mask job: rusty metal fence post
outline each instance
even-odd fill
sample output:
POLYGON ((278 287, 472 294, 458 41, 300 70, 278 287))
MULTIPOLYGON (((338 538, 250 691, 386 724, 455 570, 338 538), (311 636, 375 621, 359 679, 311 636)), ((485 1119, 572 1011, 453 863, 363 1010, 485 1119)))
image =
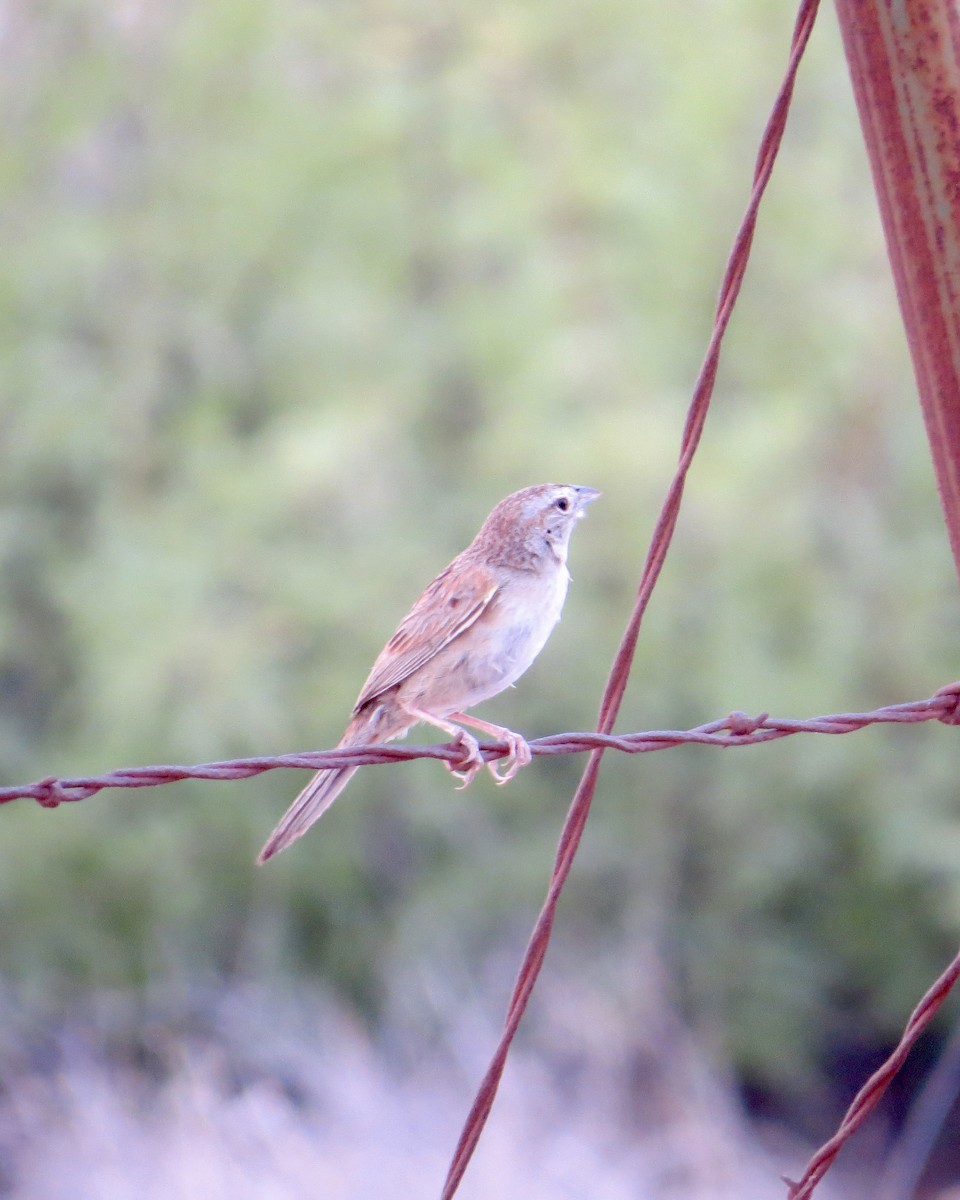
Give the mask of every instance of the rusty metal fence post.
POLYGON ((955 563, 960 573, 960 12, 954 0, 836 0, 836 6, 877 195, 955 563))

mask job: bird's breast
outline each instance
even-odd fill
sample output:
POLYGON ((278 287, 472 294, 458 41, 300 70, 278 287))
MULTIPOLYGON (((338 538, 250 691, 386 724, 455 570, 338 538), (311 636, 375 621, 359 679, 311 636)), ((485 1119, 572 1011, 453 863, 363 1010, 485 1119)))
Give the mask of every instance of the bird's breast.
POLYGON ((492 601, 474 623, 470 625, 439 654, 401 685, 401 698, 439 715, 469 708, 509 687, 527 670, 542 649, 561 614, 569 577, 564 566, 558 564, 555 570, 537 572, 516 572, 502 583, 492 601))
POLYGON ((528 580, 522 578, 505 587, 498 597, 501 608, 500 620, 504 632, 503 651, 505 658, 518 665, 520 673, 528 668, 540 652, 560 617, 566 595, 569 578, 566 568, 558 565, 557 569, 528 580))
POLYGON ((560 617, 567 589, 568 575, 564 568, 548 575, 512 581, 501 589, 488 614, 478 624, 476 639, 465 639, 464 653, 460 666, 463 681, 471 694, 471 703, 477 703, 512 685, 531 665, 541 651, 560 617))

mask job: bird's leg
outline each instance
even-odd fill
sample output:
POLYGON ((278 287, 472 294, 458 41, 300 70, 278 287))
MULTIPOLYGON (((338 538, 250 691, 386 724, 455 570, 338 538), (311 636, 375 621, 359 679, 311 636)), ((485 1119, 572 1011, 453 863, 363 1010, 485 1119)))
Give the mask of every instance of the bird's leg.
POLYGON ((506 769, 502 774, 498 772, 496 761, 491 761, 486 764, 498 785, 505 784, 514 777, 521 768, 531 762, 532 754, 527 741, 519 734, 507 728, 490 723, 460 712, 456 712, 449 715, 460 722, 468 724, 506 743, 510 749, 506 761, 506 769))
POLYGON ((477 740, 459 725, 424 710, 404 705, 404 711, 416 720, 432 725, 446 733, 463 749, 463 759, 456 765, 445 761, 446 767, 454 776, 462 781, 457 790, 465 789, 472 781, 484 765, 484 760, 480 752, 477 740))

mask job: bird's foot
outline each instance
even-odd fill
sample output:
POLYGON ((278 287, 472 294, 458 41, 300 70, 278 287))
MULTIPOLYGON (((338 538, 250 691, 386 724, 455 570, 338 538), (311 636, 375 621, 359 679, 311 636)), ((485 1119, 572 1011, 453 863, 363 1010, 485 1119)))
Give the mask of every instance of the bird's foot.
POLYGON ((453 744, 462 750, 462 757, 455 762, 445 761, 445 765, 454 777, 461 781, 456 790, 463 790, 470 784, 485 764, 479 748, 478 740, 464 729, 459 729, 453 744))
POLYGON ((502 772, 497 770, 497 763, 493 761, 488 762, 487 766, 497 785, 503 785, 512 780, 522 767, 528 765, 532 760, 532 753, 526 740, 520 735, 508 729, 503 728, 498 731, 501 739, 507 743, 510 752, 504 761, 505 768, 502 772))

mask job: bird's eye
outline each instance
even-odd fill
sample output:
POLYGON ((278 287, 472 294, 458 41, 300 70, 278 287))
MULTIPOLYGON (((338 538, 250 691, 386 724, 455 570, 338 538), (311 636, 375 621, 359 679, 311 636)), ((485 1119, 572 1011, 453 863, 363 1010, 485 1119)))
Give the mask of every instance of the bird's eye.
POLYGON ((555 507, 562 512, 567 512, 570 508, 570 500, 566 497, 560 497, 555 502, 555 507))

